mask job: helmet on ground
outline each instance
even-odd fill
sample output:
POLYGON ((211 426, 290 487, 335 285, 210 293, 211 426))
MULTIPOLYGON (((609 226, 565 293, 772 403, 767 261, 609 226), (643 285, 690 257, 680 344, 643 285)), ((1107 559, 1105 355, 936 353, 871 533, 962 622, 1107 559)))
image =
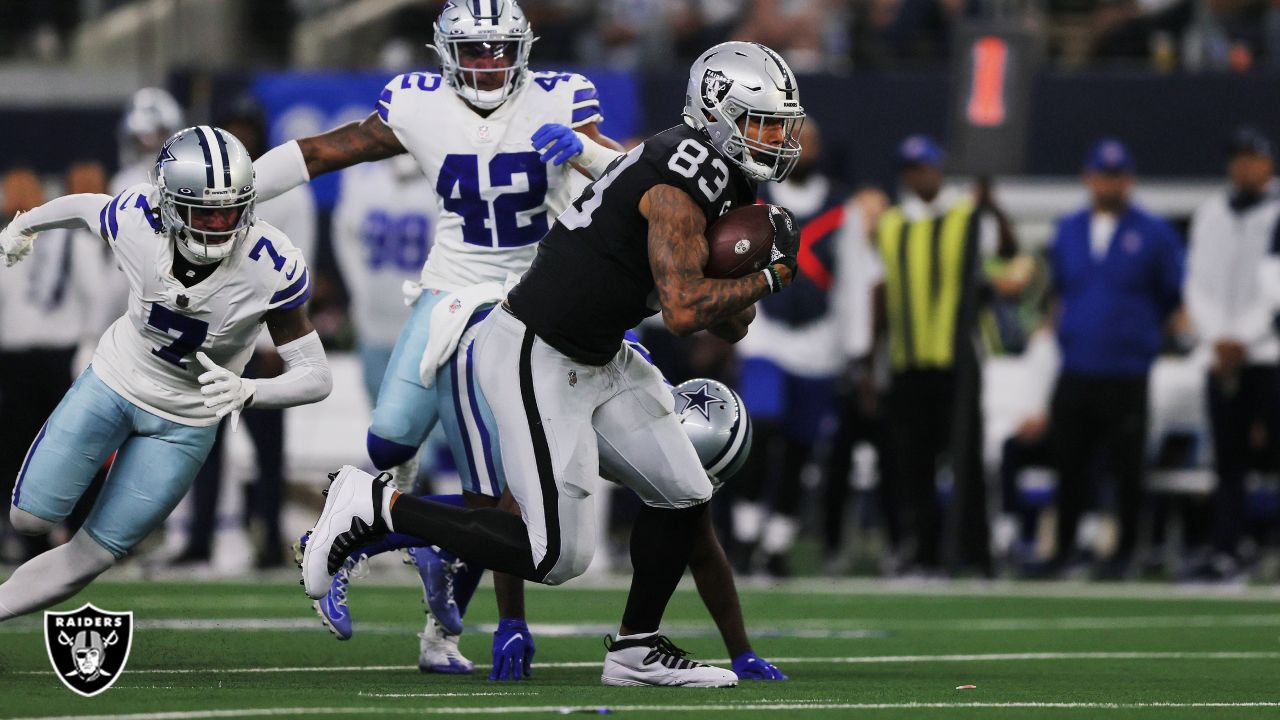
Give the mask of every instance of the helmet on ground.
POLYGON ((749 455, 752 439, 750 418, 740 396, 726 385, 714 380, 700 378, 686 381, 672 388, 676 411, 684 431, 689 438, 710 478, 717 488, 740 469, 749 455))

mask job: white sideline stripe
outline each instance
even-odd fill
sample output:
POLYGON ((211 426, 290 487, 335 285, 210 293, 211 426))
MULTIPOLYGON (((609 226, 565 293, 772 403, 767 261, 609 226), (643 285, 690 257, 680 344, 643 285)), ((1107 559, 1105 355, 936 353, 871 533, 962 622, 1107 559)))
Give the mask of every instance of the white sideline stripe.
MULTIPOLYGON (((875 618, 850 618, 835 622, 802 622, 755 632, 758 637, 781 637, 815 639, 852 639, 884 637, 893 631, 972 632, 1067 630, 1131 630, 1180 628, 1227 628, 1280 627, 1280 614, 1249 614, 1245 615, 1177 615, 1092 617, 979 619, 932 621, 895 621, 875 618)), ((135 627, 140 630, 199 631, 314 631, 323 626, 315 616, 308 618, 177 618, 138 620, 135 627)), ((580 637, 606 634, 616 631, 616 624, 534 623, 529 627, 539 637, 580 637)), ((375 635, 397 635, 417 630, 419 625, 406 623, 361 623, 360 633, 375 635)), ((718 637, 718 630, 704 624, 671 623, 664 628, 671 634, 683 637, 718 637)), ((0 624, 0 633, 39 632, 41 628, 36 620, 24 621, 0 624)), ((496 625, 482 623, 468 628, 477 632, 488 633, 496 630, 496 625)))
MULTIPOLYGON (((612 705, 606 707, 613 712, 630 712, 667 713, 800 710, 820 710, 971 709, 1094 709, 1099 710, 1229 708, 1280 708, 1280 702, 1258 701, 1254 702, 1143 702, 1120 703, 1084 702, 1011 702, 927 703, 923 702, 887 703, 781 703, 694 705, 612 705)), ((538 706, 454 707, 417 707, 409 708, 371 707, 344 707, 248 708, 244 709, 140 713, 116 715, 32 716, 13 718, 8 720, 192 720, 214 718, 326 715, 473 715, 592 712, 603 706, 577 706, 544 705, 538 706)))
MULTIPOLYGON (((1280 651, 1225 651, 1219 652, 1136 651, 1132 652, 1047 652, 935 655, 858 656, 842 657, 775 657, 770 662, 793 664, 811 663, 844 664, 1023 661, 1090 660, 1280 660, 1280 651)), ((416 669, 416 665, 379 665, 375 666, 296 666, 292 667, 135 669, 128 670, 129 674, 237 674, 335 672, 383 672, 416 669)), ((539 662, 534 666, 542 668, 580 668, 601 667, 601 661, 568 661, 564 662, 539 662)), ((702 661, 711 664, 727 664, 731 662, 728 658, 714 658, 702 661)), ((13 674, 28 675, 44 675, 49 671, 19 671, 13 674)))
POLYGON ((497 696, 525 696, 540 695, 539 691, 476 692, 472 693, 462 692, 427 693, 381 693, 360 691, 356 694, 362 697, 385 698, 426 698, 449 697, 474 697, 497 696))

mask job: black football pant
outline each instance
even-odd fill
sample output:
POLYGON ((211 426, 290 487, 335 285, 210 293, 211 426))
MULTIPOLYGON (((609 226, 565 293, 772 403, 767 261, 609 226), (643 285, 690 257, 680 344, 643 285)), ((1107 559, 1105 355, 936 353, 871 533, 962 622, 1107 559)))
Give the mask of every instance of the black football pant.
POLYGON ((1258 423, 1265 427, 1267 444, 1262 454, 1262 470, 1268 472, 1280 471, 1280 369, 1273 365, 1249 365, 1242 369, 1234 382, 1224 382, 1211 372, 1208 377, 1207 386, 1208 409, 1212 427, 1217 485, 1212 498, 1213 514, 1213 543, 1215 551, 1235 555, 1246 519, 1245 479, 1250 467, 1250 460, 1258 455, 1251 446, 1251 436, 1258 423))
POLYGON ((875 450, 878 461, 879 483, 876 491, 889 547, 895 550, 899 548, 902 538, 901 507, 898 495, 899 487, 893 476, 893 463, 889 460, 888 443, 885 423, 882 417, 868 413, 856 389, 847 389, 837 396, 838 421, 824 470, 823 525, 824 548, 829 555, 836 554, 842 549, 845 514, 849 491, 853 449, 859 441, 869 442, 875 450))
POLYGON ((1144 461, 1148 408, 1148 376, 1093 376, 1064 373, 1058 379, 1051 405, 1050 430, 1051 453, 1058 478, 1058 513, 1056 561, 1065 561, 1073 554, 1079 519, 1093 493, 1093 473, 1099 453, 1105 454, 1104 466, 1115 483, 1120 529, 1115 557, 1123 561, 1131 558, 1136 546, 1139 519, 1143 498, 1144 461))
POLYGON ((900 490, 898 496, 910 519, 908 525, 917 544, 915 561, 925 570, 940 568, 945 559, 950 566, 967 565, 985 571, 989 569, 988 526, 985 501, 986 493, 981 453, 982 419, 980 409, 980 381, 976 375, 966 378, 967 386, 959 384, 960 373, 949 370, 910 370, 895 374, 887 400, 887 417, 894 476, 900 490), (937 472, 944 462, 951 466, 953 481, 952 500, 944 518, 937 492, 937 472))

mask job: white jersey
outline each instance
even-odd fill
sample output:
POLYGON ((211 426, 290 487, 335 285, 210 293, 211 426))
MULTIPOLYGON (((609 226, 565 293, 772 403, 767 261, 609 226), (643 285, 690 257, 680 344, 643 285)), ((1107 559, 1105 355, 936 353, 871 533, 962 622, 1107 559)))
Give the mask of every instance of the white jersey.
POLYGON ((416 160, 437 196, 438 221, 433 248, 421 273, 422 286, 449 291, 486 281, 503 281, 509 273, 523 274, 532 262, 539 241, 572 198, 568 181, 574 171, 568 163, 557 167, 541 162, 529 139, 543 124, 554 123, 577 127, 603 120, 596 89, 588 79, 578 74, 549 72, 533 73, 528 83, 487 117, 481 117, 458 97, 438 74, 414 72, 394 77, 382 91, 377 107, 379 115, 416 160))
POLYGON ((209 277, 188 289, 172 276, 173 244, 160 229, 158 190, 144 182, 121 193, 102 209, 99 232, 110 243, 129 284, 128 310, 101 337, 91 366, 100 379, 119 394, 145 410, 183 425, 200 426, 216 425, 217 419, 205 405, 197 377, 205 371, 194 355, 200 349, 216 363, 237 374, 243 371, 268 310, 296 308, 310 296, 310 279, 305 259, 281 231, 262 221, 256 221, 233 255, 222 261, 209 277))
POLYGON ((436 219, 435 198, 432 188, 411 157, 398 156, 385 161, 355 165, 342 172, 340 190, 333 218, 333 244, 337 261, 351 298, 351 319, 363 345, 393 347, 410 313, 401 290, 404 281, 417 281, 427 256, 436 219))

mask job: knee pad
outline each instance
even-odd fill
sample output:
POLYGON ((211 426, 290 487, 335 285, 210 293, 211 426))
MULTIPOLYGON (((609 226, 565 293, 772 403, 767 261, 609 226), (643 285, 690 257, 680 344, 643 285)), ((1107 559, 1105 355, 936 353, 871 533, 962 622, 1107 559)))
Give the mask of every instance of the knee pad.
POLYGON ((418 451, 418 447, 405 445, 385 439, 369 431, 367 435, 367 450, 371 461, 378 470, 388 470, 413 458, 418 451))
POLYGON ((43 535, 49 533, 57 523, 46 520, 21 509, 15 505, 11 507, 9 518, 11 524, 18 533, 25 535, 43 535))

